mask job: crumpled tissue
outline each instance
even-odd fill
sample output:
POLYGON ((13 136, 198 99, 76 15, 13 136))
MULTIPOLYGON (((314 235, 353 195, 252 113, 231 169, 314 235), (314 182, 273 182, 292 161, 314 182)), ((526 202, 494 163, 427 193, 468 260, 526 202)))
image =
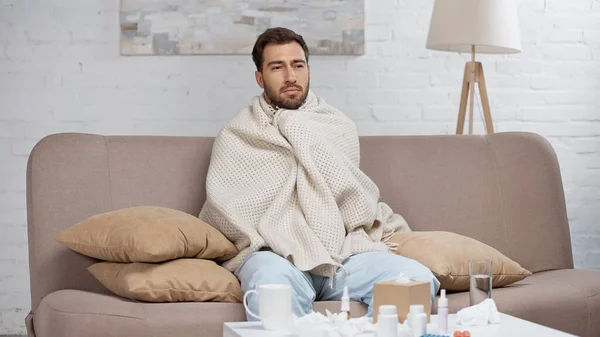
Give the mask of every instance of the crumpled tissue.
MULTIPOLYGON (((351 337, 364 335, 365 336, 376 336, 377 326, 372 323, 370 319, 366 317, 354 318, 347 320, 343 314, 339 313, 333 313, 326 311, 327 316, 320 313, 314 312, 301 317, 293 316, 293 325, 290 332, 295 336, 302 337, 351 337)), ((408 325, 398 323, 398 337, 412 337, 412 331, 408 325)))
POLYGON ((476 305, 464 308, 457 312, 457 324, 468 326, 496 324, 500 322, 500 316, 495 303, 493 299, 488 298, 476 305))
POLYGON ((400 274, 396 277, 396 282, 399 283, 408 283, 414 280, 412 279, 411 279, 406 276, 402 273, 398 273, 400 274))

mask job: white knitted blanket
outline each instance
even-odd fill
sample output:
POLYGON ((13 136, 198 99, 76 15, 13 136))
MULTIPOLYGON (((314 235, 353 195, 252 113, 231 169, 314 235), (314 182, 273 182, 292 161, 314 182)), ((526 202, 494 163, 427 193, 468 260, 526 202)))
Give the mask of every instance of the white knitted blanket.
POLYGON ((232 272, 252 253, 266 247, 291 261, 300 270, 330 277, 346 258, 354 254, 369 251, 389 251, 387 240, 397 231, 410 231, 408 224, 400 215, 394 214, 388 205, 379 201, 379 189, 359 168, 359 139, 354 123, 342 113, 310 92, 302 107, 297 110, 273 109, 261 95, 254 98, 251 105, 243 110, 224 127, 215 140, 206 183, 207 199, 199 217, 219 230, 235 244, 241 252, 223 265, 232 272))

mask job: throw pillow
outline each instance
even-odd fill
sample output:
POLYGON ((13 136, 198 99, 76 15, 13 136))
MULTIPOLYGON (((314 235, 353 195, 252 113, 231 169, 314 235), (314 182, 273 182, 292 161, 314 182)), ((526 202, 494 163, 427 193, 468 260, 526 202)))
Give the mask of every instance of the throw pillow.
POLYGON ((105 261, 120 262, 160 262, 180 258, 192 258, 211 259, 219 261, 230 259, 238 253, 237 248, 221 232, 194 216, 181 211, 162 207, 148 206, 140 206, 121 209, 92 216, 63 231, 54 239, 78 253, 105 261))
POLYGON ((492 286, 496 288, 508 285, 524 279, 533 273, 523 268, 516 262, 510 259, 492 247, 472 238, 450 232, 436 231, 429 232, 398 232, 389 240, 399 245, 394 253, 417 261, 429 268, 440 282, 443 289, 458 291, 469 291, 469 260, 492 260, 493 268, 492 286))
POLYGON ((135 300, 150 302, 241 302, 243 294, 238 280, 230 271, 218 265, 214 261, 198 259, 179 259, 156 264, 142 263, 127 263, 99 262, 87 268, 105 287, 118 296, 135 300))

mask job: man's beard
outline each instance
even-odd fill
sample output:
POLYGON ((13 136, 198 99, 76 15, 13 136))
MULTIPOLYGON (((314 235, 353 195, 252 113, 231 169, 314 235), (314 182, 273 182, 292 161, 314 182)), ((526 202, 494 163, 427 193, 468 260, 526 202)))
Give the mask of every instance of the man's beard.
POLYGON ((308 81, 306 89, 298 85, 288 85, 284 87, 278 92, 276 90, 265 83, 265 94, 269 100, 272 105, 276 107, 291 110, 295 110, 301 107, 305 100, 308 94, 309 88, 309 83, 308 81), (301 93, 294 95, 288 96, 282 92, 291 87, 298 89, 301 93))

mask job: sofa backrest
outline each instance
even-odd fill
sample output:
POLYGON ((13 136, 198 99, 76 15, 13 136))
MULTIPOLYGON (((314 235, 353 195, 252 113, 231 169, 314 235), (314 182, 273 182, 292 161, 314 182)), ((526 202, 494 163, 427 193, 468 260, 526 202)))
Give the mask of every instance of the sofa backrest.
MULTIPOLYGON (((574 267, 561 177, 556 157, 550 145, 541 137, 526 133, 501 133, 487 136, 381 136, 361 137, 361 167, 380 188, 382 200, 405 218, 413 230, 445 230, 469 236, 492 246, 533 272, 574 267)), ((97 261, 78 254, 56 242, 53 238, 65 229, 92 215, 134 205, 154 205, 175 208, 197 216, 205 200, 205 176, 208 168, 213 141, 211 137, 109 136, 65 133, 48 136, 37 144, 30 155, 27 173, 27 205, 32 309, 36 308, 42 298, 55 290, 68 288, 102 292, 108 292, 85 268, 97 261)))

